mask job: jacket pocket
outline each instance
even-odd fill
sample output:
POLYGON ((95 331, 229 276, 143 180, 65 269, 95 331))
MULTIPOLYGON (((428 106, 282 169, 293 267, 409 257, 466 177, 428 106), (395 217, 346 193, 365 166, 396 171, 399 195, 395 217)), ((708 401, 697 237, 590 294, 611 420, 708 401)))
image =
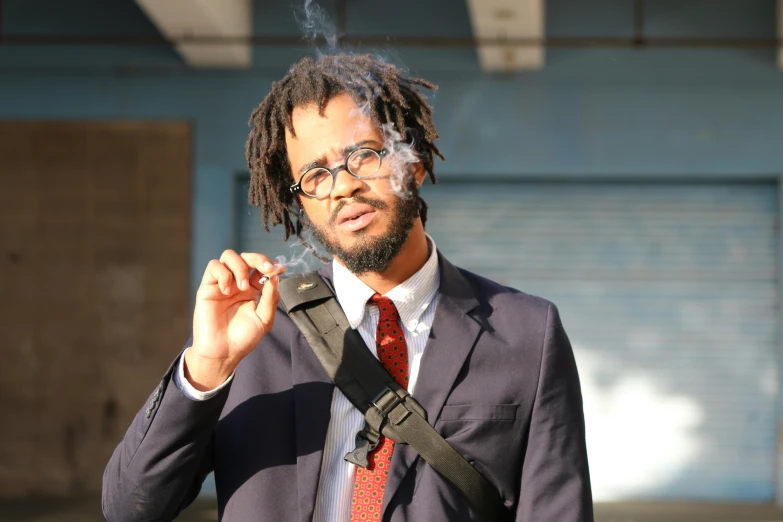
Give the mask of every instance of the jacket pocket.
POLYGON ((467 404, 463 405, 444 405, 439 420, 444 422, 455 421, 515 421, 519 405, 515 404, 483 405, 485 404, 467 404))

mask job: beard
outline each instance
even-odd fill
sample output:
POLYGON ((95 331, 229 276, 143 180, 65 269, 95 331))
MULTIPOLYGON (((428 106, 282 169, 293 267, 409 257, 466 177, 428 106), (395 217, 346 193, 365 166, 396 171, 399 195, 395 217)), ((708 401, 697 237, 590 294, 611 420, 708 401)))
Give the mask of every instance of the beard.
MULTIPOLYGON (((301 217, 304 226, 312 232, 313 238, 320 243, 327 252, 338 259, 354 274, 361 275, 372 272, 382 272, 388 269, 403 247, 419 213, 420 206, 418 188, 413 177, 403 196, 398 196, 393 206, 393 214, 388 231, 379 235, 372 235, 364 229, 355 232, 356 241, 350 248, 342 246, 330 231, 334 230, 337 214, 346 204, 341 203, 337 206, 328 224, 322 227, 314 225, 304 212, 301 217)), ((354 195, 352 202, 367 204, 380 211, 386 211, 390 205, 384 201, 354 195)))

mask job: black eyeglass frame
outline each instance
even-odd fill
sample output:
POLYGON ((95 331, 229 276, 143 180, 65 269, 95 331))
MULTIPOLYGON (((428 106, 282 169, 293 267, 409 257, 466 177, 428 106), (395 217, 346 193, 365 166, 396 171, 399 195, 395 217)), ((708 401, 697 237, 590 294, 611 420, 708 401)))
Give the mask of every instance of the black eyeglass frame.
POLYGON ((337 166, 332 169, 321 166, 313 167, 304 172, 299 181, 289 187, 290 192, 294 194, 298 192, 304 196, 311 199, 319 199, 327 197, 332 191, 336 182, 336 176, 340 170, 344 170, 356 179, 363 179, 372 176, 380 170, 382 166, 384 156, 388 154, 387 148, 377 149, 369 147, 362 147, 354 150, 347 156, 344 164, 337 166), (301 183, 307 176, 311 172, 318 169, 325 170, 330 173, 332 179, 332 183, 328 192, 322 196, 316 196, 308 194, 301 188, 301 183), (379 162, 378 167, 373 173, 363 176, 359 176, 353 173, 348 167, 351 157, 362 151, 371 151, 375 153, 379 156, 379 162))

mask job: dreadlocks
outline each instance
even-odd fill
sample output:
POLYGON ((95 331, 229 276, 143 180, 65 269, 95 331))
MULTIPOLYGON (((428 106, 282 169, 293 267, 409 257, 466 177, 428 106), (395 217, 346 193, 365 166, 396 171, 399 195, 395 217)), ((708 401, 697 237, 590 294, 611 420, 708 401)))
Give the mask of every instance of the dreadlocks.
MULTIPOLYGON (((423 79, 406 77, 401 70, 370 55, 328 55, 315 60, 308 57, 297 62, 281 80, 272 84, 271 91, 251 116, 249 123, 251 129, 246 145, 246 155, 251 176, 248 200, 250 204, 262 207, 262 218, 265 230, 269 231, 269 222, 273 226, 282 223, 285 229, 284 240, 301 233, 302 225, 299 216, 296 224, 291 220, 294 196, 288 189, 294 181, 288 160, 285 139, 285 130, 296 136, 291 117, 295 107, 316 103, 322 116, 329 100, 340 93, 349 93, 358 106, 367 106, 372 121, 378 128, 390 122, 400 134, 413 140, 420 161, 434 184, 434 156, 443 157, 434 142, 438 137, 432 118, 432 109, 416 87, 436 90, 437 86, 423 79)), ((421 221, 426 222, 427 205, 418 195, 421 221)))

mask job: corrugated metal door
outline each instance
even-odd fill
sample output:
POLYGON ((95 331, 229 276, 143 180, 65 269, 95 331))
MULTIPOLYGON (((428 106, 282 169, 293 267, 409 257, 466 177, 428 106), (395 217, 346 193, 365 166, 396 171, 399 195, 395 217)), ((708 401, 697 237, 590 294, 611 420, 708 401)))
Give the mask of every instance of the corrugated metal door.
POLYGON ((577 355, 583 387, 594 490, 597 499, 680 498, 771 500, 774 494, 777 373, 778 292, 777 273, 777 189, 776 185, 646 184, 459 184, 430 186, 425 194, 431 208, 428 229, 440 248, 455 263, 526 292, 544 296, 557 304, 577 355))
MULTIPOLYGON (((594 494, 597 500, 662 499, 716 499, 771 500, 774 496, 778 327, 777 236, 778 196, 776 184, 648 184, 444 183, 424 190, 431 211, 427 229, 443 253, 456 264, 513 287, 548 298, 558 305, 577 356, 583 388, 594 494)), ((282 252, 279 233, 259 235, 258 218, 244 210, 240 219, 242 248, 282 252)))

